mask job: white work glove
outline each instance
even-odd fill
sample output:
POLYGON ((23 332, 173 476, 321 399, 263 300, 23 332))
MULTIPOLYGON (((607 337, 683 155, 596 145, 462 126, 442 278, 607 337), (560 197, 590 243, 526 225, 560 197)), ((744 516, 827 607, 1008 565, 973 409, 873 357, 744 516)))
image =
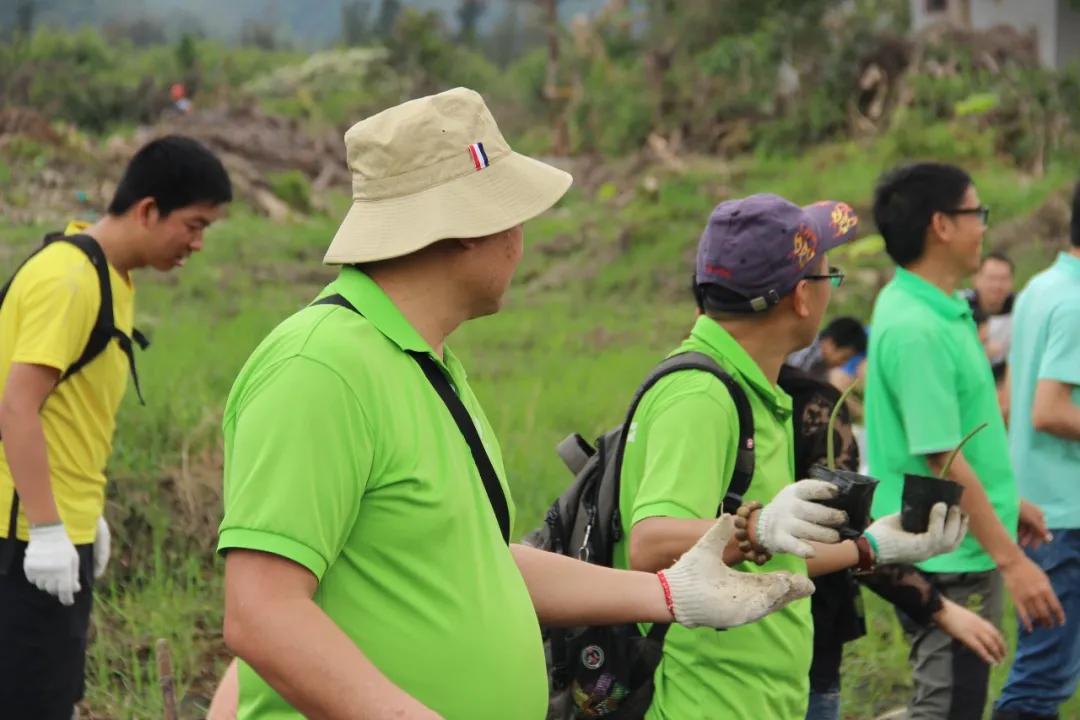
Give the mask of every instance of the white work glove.
POLYGON ((670 568, 659 573, 666 580, 670 593, 675 621, 687 627, 727 628, 753 622, 793 601, 811 595, 815 586, 807 577, 786 572, 753 573, 737 572, 726 566, 723 560, 723 552, 734 532, 733 515, 723 515, 705 535, 670 568))
POLYGON ((966 535, 969 518, 958 506, 949 507, 944 503, 937 503, 931 508, 927 532, 919 534, 909 533, 902 529, 899 513, 884 517, 871 524, 864 533, 875 550, 875 561, 878 565, 899 563, 910 564, 924 561, 934 556, 951 552, 956 549, 966 535))
POLYGON ((98 518, 96 533, 93 548, 94 578, 97 579, 103 575, 109 562, 111 547, 111 536, 109 528, 104 516, 98 518))
POLYGON ((62 524, 58 524, 29 528, 29 540, 24 559, 24 572, 28 581, 39 589, 57 597, 62 604, 69 606, 74 604, 74 595, 80 591, 79 574, 79 557, 62 524))
POLYGON ((839 542, 839 534, 835 527, 843 524, 847 518, 843 511, 827 507, 815 501, 833 499, 839 491, 835 485, 821 480, 805 479, 784 487, 760 512, 754 533, 757 544, 771 554, 788 553, 804 558, 812 557, 815 553, 806 540, 830 544, 839 542))

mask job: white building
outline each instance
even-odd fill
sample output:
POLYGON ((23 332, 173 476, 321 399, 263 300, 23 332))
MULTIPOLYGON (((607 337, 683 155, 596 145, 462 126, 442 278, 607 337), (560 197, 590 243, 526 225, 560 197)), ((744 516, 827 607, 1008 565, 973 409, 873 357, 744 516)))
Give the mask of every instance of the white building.
POLYGON ((1040 63, 1045 67, 1059 69, 1080 60, 1080 4, 1069 0, 910 0, 913 29, 917 32, 930 25, 945 22, 962 29, 985 30, 1002 25, 1011 26, 1022 32, 1034 33, 1040 63))

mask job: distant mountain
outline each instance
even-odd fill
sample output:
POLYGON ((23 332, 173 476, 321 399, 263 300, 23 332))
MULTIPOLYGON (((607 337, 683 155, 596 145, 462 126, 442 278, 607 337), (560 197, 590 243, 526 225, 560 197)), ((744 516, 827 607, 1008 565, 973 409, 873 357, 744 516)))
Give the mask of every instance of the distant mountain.
MULTIPOLYGON (((231 40, 239 38, 245 25, 252 23, 272 26, 280 36, 304 47, 317 47, 333 43, 341 37, 341 0, 1 0, 0 5, 0 29, 13 27, 20 6, 33 6, 36 23, 72 27, 85 25, 100 26, 117 21, 128 22, 141 18, 161 21, 170 37, 193 28, 201 28, 208 36, 231 40)), ((504 17, 513 3, 523 10, 535 8, 538 0, 487 0, 487 6, 479 20, 479 32, 486 33, 504 17)), ((460 0, 401 0, 401 6, 442 12, 449 27, 457 29, 460 0)), ((604 6, 608 0, 559 0, 560 17, 566 22, 579 13, 592 14, 604 6)), ((371 20, 377 16, 383 0, 367 0, 371 20)))

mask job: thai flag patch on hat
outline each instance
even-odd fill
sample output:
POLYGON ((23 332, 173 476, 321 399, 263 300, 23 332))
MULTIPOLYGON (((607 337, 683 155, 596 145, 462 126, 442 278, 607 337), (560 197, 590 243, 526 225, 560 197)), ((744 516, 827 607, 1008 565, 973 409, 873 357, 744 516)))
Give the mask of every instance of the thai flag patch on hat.
POLYGON ((490 164, 482 143, 476 142, 468 146, 468 151, 473 161, 476 170, 479 171, 489 166, 490 164))

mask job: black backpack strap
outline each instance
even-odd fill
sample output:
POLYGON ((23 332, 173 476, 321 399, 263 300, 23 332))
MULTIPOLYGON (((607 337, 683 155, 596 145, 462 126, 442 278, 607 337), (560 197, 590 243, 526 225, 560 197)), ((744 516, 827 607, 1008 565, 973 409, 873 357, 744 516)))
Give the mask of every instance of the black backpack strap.
MULTIPOLYGON (((481 477, 491 508, 499 525, 504 542, 509 544, 510 534, 510 525, 507 501, 496 472, 490 460, 468 411, 438 364, 426 353, 407 351, 420 368, 449 411, 470 449, 474 462, 481 477)), ((334 294, 315 301, 312 305, 336 305, 360 314, 356 307, 340 294, 334 294)))
MULTIPOLYGON (((67 368, 60 378, 62 382, 80 371, 101 354, 112 340, 116 340, 120 348, 127 358, 138 398, 141 404, 145 405, 135 361, 132 339, 116 327, 113 309, 113 298, 108 263, 104 252, 97 241, 89 235, 82 234, 70 235, 54 234, 46 237, 46 244, 62 241, 75 246, 85 254, 94 268, 98 277, 101 300, 98 315, 82 354, 67 368)), ((143 350, 148 346, 148 342, 142 332, 134 331, 135 340, 143 350)))
MULTIPOLYGON (((634 396, 624 422, 616 458, 615 479, 621 485, 621 473, 626 440, 631 422, 641 401, 649 390, 659 381, 672 373, 687 370, 698 370, 710 373, 724 384, 732 398, 738 417, 738 444, 735 464, 727 492, 716 514, 733 513, 742 502, 742 497, 748 489, 752 480, 755 464, 753 414, 744 390, 734 379, 709 356, 698 352, 687 352, 671 356, 657 365, 641 384, 634 396)), ((620 520, 616 509, 615 525, 620 526, 620 520)))

